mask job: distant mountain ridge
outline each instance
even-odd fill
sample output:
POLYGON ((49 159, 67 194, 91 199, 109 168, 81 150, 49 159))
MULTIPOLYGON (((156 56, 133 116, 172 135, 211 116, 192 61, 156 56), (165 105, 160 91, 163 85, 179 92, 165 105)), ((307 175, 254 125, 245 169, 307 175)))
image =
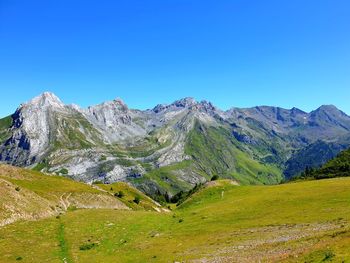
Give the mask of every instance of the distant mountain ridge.
MULTIPOLYGON (((184 98, 169 104, 159 104, 152 109, 144 110, 130 109, 122 100, 117 99, 83 109, 76 105, 66 105, 54 94, 47 92, 19 106, 14 114, 0 120, 0 161, 19 166, 26 166, 41 171, 55 173, 83 181, 90 182, 98 180, 106 182, 127 181, 151 195, 166 194, 173 195, 182 190, 189 190, 197 184, 208 180, 214 175, 234 179, 244 184, 266 184, 277 183, 287 176, 288 178, 298 174, 310 165, 310 161, 303 161, 306 152, 311 153, 315 160, 327 161, 343 149, 350 146, 350 117, 334 106, 326 105, 308 113, 296 108, 290 110, 277 107, 261 106, 250 108, 232 108, 224 112, 207 101, 196 102, 193 98, 184 98), (320 150, 321 146, 328 149, 327 154, 320 150)), ((311 164, 318 166, 322 163, 316 162, 311 164)))

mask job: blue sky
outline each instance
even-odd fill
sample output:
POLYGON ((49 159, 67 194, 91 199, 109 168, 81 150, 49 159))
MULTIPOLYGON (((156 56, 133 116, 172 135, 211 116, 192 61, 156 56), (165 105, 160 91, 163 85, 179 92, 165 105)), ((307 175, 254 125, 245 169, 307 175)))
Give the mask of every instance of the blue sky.
POLYGON ((350 114, 350 1, 334 0, 253 1, 239 0, 221 1, 189 0, 166 0, 84 1, 70 0, 50 1, 0 0, 0 117, 12 113, 19 104, 45 91, 52 91, 66 103, 76 103, 84 107, 120 97, 132 108, 150 108, 159 103, 169 103, 179 98, 190 96, 200 100, 205 99, 226 110, 232 106, 245 107, 260 105, 271 105, 289 108, 295 106, 307 111, 317 108, 320 104, 333 104, 350 114))

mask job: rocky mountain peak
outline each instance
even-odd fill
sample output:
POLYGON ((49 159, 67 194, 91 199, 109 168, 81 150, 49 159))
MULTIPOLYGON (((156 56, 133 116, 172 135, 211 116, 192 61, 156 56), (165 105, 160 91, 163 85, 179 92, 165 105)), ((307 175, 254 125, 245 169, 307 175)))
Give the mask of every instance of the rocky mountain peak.
POLYGON ((208 101, 204 100, 199 103, 204 110, 207 111, 214 111, 218 109, 210 102, 208 101))
POLYGON ((348 119, 350 118, 343 112, 333 105, 322 105, 322 106, 311 112, 310 111, 310 116, 314 117, 319 116, 327 116, 331 118, 338 118, 340 117, 348 119))
POLYGON ((101 111, 104 112, 108 111, 117 113, 118 112, 122 111, 123 112, 128 112, 128 106, 119 98, 117 98, 111 101, 107 101, 97 105, 88 107, 88 110, 91 112, 101 111))
POLYGON ((117 98, 113 100, 113 102, 122 106, 127 106, 121 98, 117 97, 117 98))
POLYGON ((321 105, 321 106, 314 111, 315 112, 319 112, 321 111, 326 112, 336 112, 340 111, 336 106, 332 105, 321 105))
POLYGON ((291 113, 294 114, 305 114, 307 113, 302 110, 298 108, 294 107, 291 109, 291 113))
POLYGON ((162 112, 168 109, 179 108, 191 108, 194 106, 198 105, 194 98, 190 97, 187 97, 177 100, 170 104, 159 104, 155 106, 152 110, 153 112, 158 113, 162 112))
POLYGON ((40 108, 53 107, 60 108, 64 107, 64 105, 62 101, 54 94, 50 92, 45 92, 43 93, 29 101, 28 103, 24 104, 24 106, 32 106, 40 108))
POLYGON ((169 106, 166 104, 159 104, 155 106, 152 110, 153 112, 158 113, 168 108, 169 106))
POLYGON ((291 117, 295 117, 293 118, 298 117, 307 118, 307 113, 299 109, 300 108, 293 107, 290 111, 290 113, 291 117))
POLYGON ((190 97, 188 97, 178 100, 171 104, 172 105, 177 107, 181 107, 186 108, 196 105, 197 103, 194 98, 190 97))

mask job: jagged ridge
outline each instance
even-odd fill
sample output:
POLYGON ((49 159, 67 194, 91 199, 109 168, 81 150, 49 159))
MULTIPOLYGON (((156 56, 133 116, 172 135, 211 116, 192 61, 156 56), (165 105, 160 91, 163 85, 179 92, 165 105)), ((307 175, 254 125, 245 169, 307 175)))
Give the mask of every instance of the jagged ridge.
MULTIPOLYGON (((350 117, 333 106, 323 106, 309 113, 293 108, 289 110, 276 107, 263 106, 245 109, 233 108, 227 111, 222 111, 207 101, 197 102, 192 98, 185 98, 168 105, 161 104, 151 109, 143 111, 131 109, 119 99, 83 109, 76 105, 66 105, 54 94, 47 92, 20 106, 13 115, 0 120, 0 160, 8 163, 62 175, 88 182, 99 180, 108 183, 116 181, 129 181, 150 194, 165 193, 172 195, 181 190, 187 190, 216 174, 225 177, 232 177, 243 183, 275 183, 282 179, 281 175, 288 160, 294 160, 303 149, 318 141, 340 145, 337 149, 350 145, 349 140, 342 140, 350 132, 350 117)), ((337 153, 335 149, 326 159, 337 153)))

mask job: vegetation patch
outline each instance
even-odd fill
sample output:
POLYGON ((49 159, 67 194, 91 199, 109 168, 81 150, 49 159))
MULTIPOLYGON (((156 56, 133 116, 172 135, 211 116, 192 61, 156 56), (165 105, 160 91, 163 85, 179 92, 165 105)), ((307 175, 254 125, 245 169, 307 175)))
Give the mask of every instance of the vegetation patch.
POLYGON ((87 243, 82 245, 78 248, 83 251, 87 250, 90 250, 96 247, 97 246, 99 245, 96 243, 87 243))
POLYGON ((328 250, 330 251, 326 251, 324 257, 322 261, 324 262, 327 261, 331 261, 335 256, 335 255, 332 251, 328 250))
POLYGON ((12 116, 7 116, 7 117, 0 119, 0 143, 2 143, 8 139, 10 138, 10 132, 9 128, 11 127, 13 119, 12 120, 12 116))
POLYGON ((115 182, 117 183, 109 184, 98 184, 98 187, 102 188, 103 190, 107 191, 112 194, 116 197, 122 202, 126 205, 134 210, 154 210, 155 205, 152 199, 147 196, 146 195, 135 188, 124 182, 115 182), (137 196, 141 198, 139 199, 143 201, 138 203, 134 202, 134 201, 137 196))
POLYGON ((63 262, 67 262, 67 263, 71 262, 68 249, 68 246, 65 239, 65 228, 64 224, 60 221, 59 225, 58 234, 58 238, 60 250, 60 256, 63 261, 63 262))
POLYGON ((305 179, 323 179, 339 177, 345 177, 350 176, 350 149, 348 149, 341 152, 335 157, 319 168, 306 167, 306 168, 299 176, 292 178, 292 180, 305 179))
POLYGON ((48 162, 45 160, 42 161, 36 165, 33 169, 35 171, 43 171, 44 169, 49 167, 48 162))
POLYGON ((123 198, 125 195, 123 191, 121 190, 119 191, 113 195, 119 198, 123 198))
POLYGON ((60 169, 60 170, 55 173, 57 174, 68 175, 68 170, 65 168, 64 168, 60 169))
POLYGON ((141 197, 137 195, 137 197, 136 195, 133 201, 134 203, 139 204, 141 201, 141 197))

